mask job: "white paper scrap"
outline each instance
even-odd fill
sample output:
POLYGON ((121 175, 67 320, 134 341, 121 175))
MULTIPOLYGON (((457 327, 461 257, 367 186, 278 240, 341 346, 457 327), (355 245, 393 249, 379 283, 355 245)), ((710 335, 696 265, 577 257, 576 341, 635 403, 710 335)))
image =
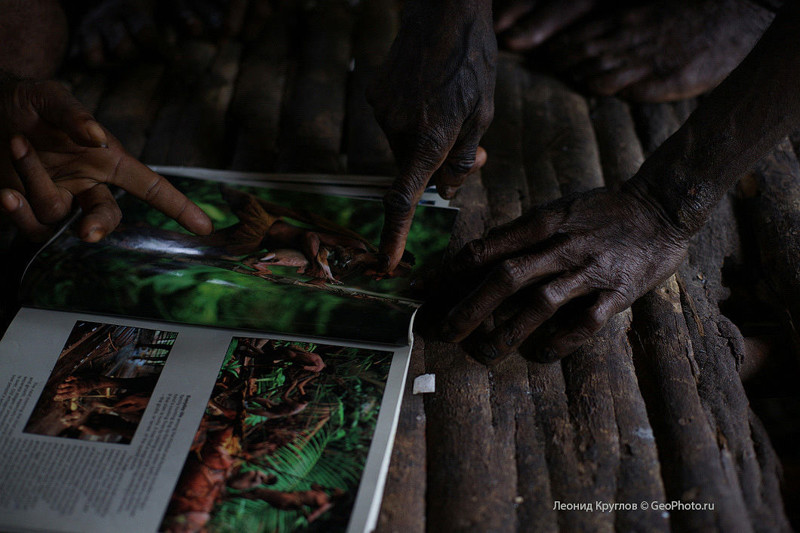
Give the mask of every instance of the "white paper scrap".
POLYGON ((435 374, 424 374, 415 378, 413 385, 413 394, 435 393, 435 374))

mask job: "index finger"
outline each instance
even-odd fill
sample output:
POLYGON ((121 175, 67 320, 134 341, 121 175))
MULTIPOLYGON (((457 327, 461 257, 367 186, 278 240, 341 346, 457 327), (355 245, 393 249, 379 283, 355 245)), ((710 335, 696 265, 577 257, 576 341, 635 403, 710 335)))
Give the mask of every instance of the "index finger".
POLYGON ((532 249, 544 241, 553 234, 554 224, 552 213, 545 209, 532 211, 508 223, 491 229, 485 238, 473 240, 465 245, 452 260, 450 265, 453 271, 458 272, 479 268, 492 264, 510 257, 523 251, 532 249))
POLYGON ((175 220, 188 230, 196 234, 205 235, 213 232, 213 225, 209 217, 195 204, 173 186, 162 176, 154 172, 134 158, 127 156, 122 159, 119 165, 108 181, 108 183, 119 186, 175 220))
POLYGON ((380 252, 387 257, 384 271, 390 272, 400 263, 416 208, 433 174, 442 164, 447 155, 447 150, 440 154, 438 160, 418 153, 410 162, 408 170, 394 181, 383 199, 385 218, 381 236, 380 252))

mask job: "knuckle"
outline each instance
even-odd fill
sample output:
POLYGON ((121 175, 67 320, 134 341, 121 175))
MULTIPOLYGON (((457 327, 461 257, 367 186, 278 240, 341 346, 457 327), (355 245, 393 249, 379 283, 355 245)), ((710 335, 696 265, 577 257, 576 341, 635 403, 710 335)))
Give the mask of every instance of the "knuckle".
POLYGON ((449 144, 447 136, 439 127, 432 127, 428 125, 424 125, 417 131, 416 140, 416 152, 421 159, 430 158, 432 163, 439 159, 442 153, 445 152, 449 144))
POLYGON ((560 288, 554 284, 550 284, 539 288, 536 292, 537 298, 545 311, 550 312, 554 312, 559 306, 562 297, 560 288))
POLYGON ((449 318, 451 322, 460 326, 474 323, 480 319, 479 311, 475 305, 463 305, 454 309, 450 314, 449 318))
POLYGON ((601 308, 597 307, 593 307, 589 312, 586 318, 583 330, 588 334, 593 334, 600 330, 606 323, 609 317, 605 314, 601 308))
POLYGON ((56 223, 68 215, 71 206, 57 195, 49 195, 39 199, 35 202, 34 209, 39 220, 46 224, 56 223))
POLYGON ((448 162, 448 168, 453 175, 463 175, 469 173, 475 163, 475 150, 472 150, 472 154, 459 157, 448 162))
POLYGON ((479 239, 470 242, 465 245, 463 249, 462 255, 464 262, 474 265, 482 263, 485 257, 486 251, 485 243, 479 239))
POLYGON ((412 191, 406 186, 399 188, 393 188, 388 191, 383 198, 382 202, 387 215, 394 216, 403 216, 408 214, 413 208, 413 204, 412 191))
POLYGON ((493 120, 495 111, 493 102, 488 102, 482 106, 478 113, 478 118, 477 122, 480 133, 485 132, 489 127, 493 120))
POLYGON ((495 271, 495 275, 498 281, 502 286, 514 289, 518 287, 520 282, 524 275, 524 272, 518 261, 512 259, 503 261, 497 268, 495 271))
POLYGON ((144 197, 145 202, 151 202, 155 200, 158 196, 163 185, 163 178, 158 174, 145 192, 144 197))
POLYGON ((530 332, 524 327, 522 323, 518 321, 514 321, 514 323, 507 326, 503 334, 506 344, 510 346, 515 346, 520 344, 529 336, 530 332))

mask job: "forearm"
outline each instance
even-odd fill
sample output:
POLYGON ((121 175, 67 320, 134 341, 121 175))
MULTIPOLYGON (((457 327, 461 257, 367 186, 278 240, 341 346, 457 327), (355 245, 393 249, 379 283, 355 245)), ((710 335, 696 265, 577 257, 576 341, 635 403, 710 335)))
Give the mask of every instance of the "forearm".
POLYGON ((779 13, 770 28, 738 68, 716 89, 703 102, 680 130, 656 150, 626 187, 650 198, 680 233, 691 234, 700 229, 716 204, 729 188, 782 138, 800 126, 800 33, 800 5, 792 0, 779 13))

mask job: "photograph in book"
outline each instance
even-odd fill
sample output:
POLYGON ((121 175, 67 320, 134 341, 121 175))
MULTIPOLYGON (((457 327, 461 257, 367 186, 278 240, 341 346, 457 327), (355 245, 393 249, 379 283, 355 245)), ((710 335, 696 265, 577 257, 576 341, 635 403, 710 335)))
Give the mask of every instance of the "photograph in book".
POLYGON ((408 238, 407 254, 391 274, 380 273, 378 248, 384 211, 380 202, 251 187, 236 187, 215 182, 182 178, 174 183, 211 216, 216 229, 210 236, 192 236, 173 221, 134 198, 125 196, 119 201, 125 217, 120 228, 98 244, 83 243, 69 229, 43 251, 31 265, 23 282, 23 298, 29 306, 106 313, 186 323, 397 344, 406 343, 409 320, 418 305, 425 274, 440 264, 455 216, 455 210, 420 206, 408 238))
POLYGON ((110 443, 129 444, 133 438, 177 336, 174 332, 79 321, 75 324, 24 430, 28 433, 110 443))
POLYGON ((223 531, 278 532, 299 530, 332 532, 346 529, 377 422, 382 398, 392 359, 392 352, 314 343, 251 338, 234 338, 229 347, 206 410, 161 526, 162 531, 223 531))

